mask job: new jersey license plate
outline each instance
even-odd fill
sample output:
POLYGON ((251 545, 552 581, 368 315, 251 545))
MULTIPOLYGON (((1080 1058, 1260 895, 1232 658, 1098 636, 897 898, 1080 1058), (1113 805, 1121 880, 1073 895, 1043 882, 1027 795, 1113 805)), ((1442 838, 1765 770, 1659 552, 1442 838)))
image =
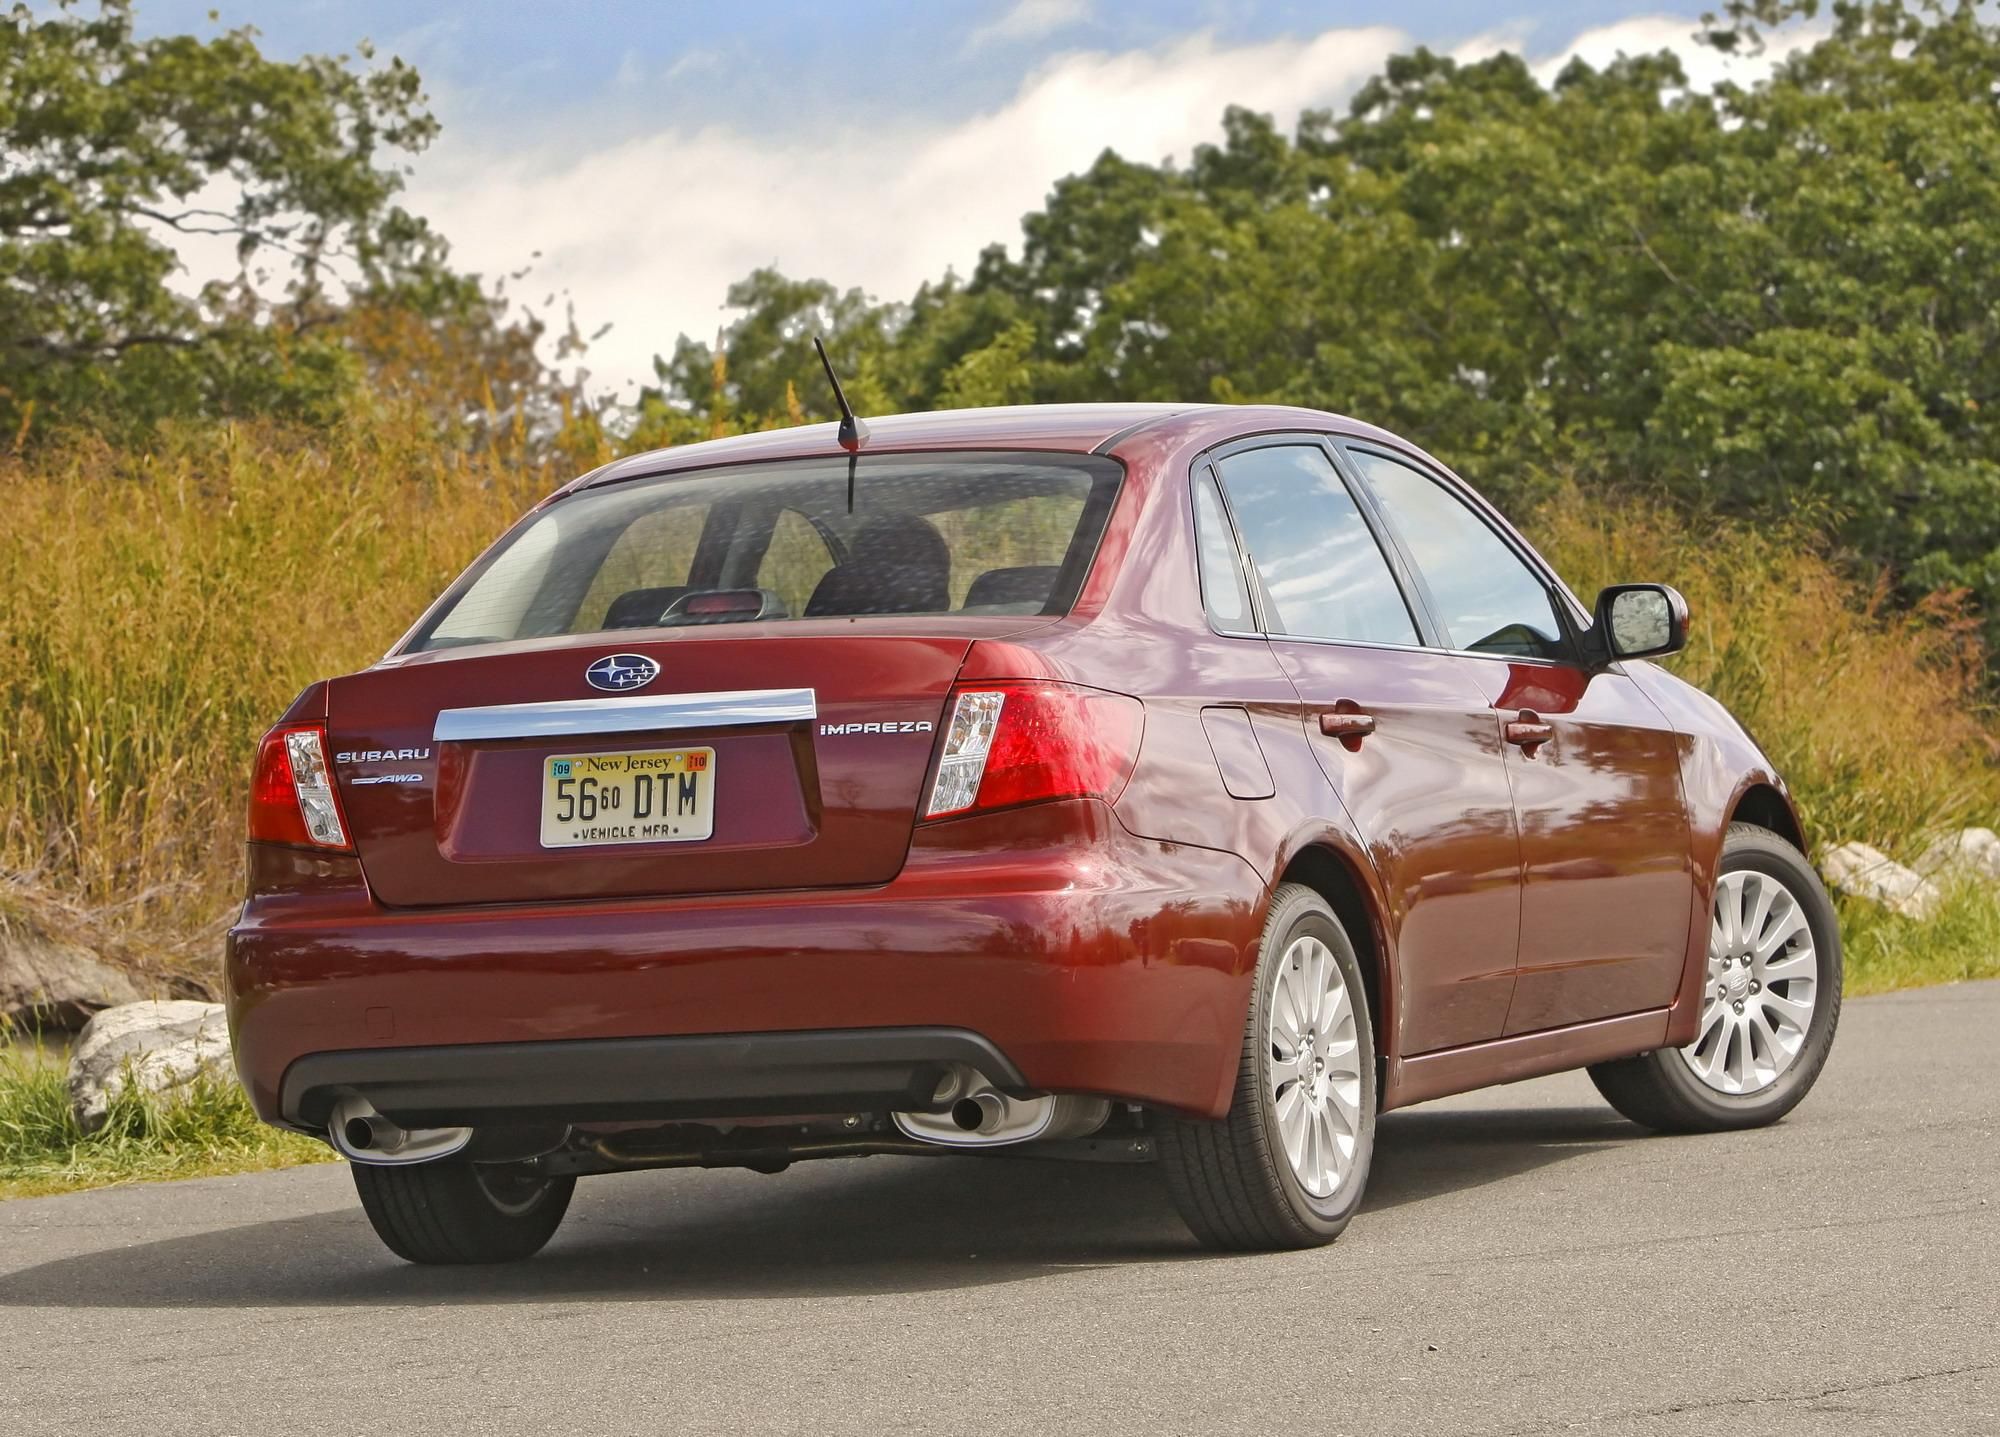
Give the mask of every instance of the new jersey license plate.
POLYGON ((699 841, 712 836, 716 763, 710 747, 551 756, 545 762, 541 809, 540 843, 545 847, 699 841))

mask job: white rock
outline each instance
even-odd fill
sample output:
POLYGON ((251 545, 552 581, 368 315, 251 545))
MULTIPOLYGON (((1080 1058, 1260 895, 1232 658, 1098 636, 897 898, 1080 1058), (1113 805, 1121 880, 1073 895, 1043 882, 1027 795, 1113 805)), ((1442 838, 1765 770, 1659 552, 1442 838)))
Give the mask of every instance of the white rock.
POLYGON ((1974 827, 1940 835, 1928 846, 1917 864, 1918 870, 1925 874, 1950 878, 1968 877, 2000 882, 2000 835, 1990 828, 1974 827))
POLYGON ((1938 885, 1865 843, 1848 842, 1833 847, 1824 854, 1820 865, 1829 885, 1841 892, 1881 904, 1894 913, 1920 921, 1930 918, 1943 897, 1938 885))
POLYGON ((234 1076, 224 1006, 190 1001, 148 1001, 121 1005, 101 1011, 85 1026, 71 1055, 67 1079, 70 1104, 78 1125, 86 1132, 94 1131, 104 1123, 111 1103, 132 1081, 153 1092, 166 1093, 189 1084, 201 1073, 234 1076))

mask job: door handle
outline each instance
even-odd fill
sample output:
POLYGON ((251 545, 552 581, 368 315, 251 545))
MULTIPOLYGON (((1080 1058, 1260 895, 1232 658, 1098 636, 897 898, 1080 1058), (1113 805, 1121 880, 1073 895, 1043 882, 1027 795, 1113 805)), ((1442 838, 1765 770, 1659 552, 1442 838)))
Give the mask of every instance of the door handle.
POLYGON ((1532 757, 1535 749, 1552 738, 1554 731, 1552 725, 1540 719, 1532 710, 1522 710, 1517 718, 1506 722, 1504 726, 1504 734, 1506 742, 1520 747, 1525 757, 1532 757))
POLYGON ((1342 700, 1334 710, 1320 713, 1319 725, 1322 735, 1338 739, 1349 751, 1358 751, 1362 739, 1375 731, 1376 721, 1372 715, 1360 711, 1349 700, 1342 700))

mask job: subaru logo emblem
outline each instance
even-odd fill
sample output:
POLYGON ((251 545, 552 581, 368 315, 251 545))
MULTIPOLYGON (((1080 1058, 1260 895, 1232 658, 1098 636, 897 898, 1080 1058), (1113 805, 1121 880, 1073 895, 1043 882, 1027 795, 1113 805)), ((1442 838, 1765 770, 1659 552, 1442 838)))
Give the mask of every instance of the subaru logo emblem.
POLYGON ((585 678, 590 685, 600 690, 617 692, 635 689, 650 683, 660 673, 660 665, 646 656, 626 653, 607 655, 595 661, 586 669, 585 678))

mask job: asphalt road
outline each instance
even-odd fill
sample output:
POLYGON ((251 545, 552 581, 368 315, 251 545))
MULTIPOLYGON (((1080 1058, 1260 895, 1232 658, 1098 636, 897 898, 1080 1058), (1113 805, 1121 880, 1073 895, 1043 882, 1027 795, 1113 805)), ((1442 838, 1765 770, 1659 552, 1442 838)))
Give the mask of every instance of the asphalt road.
POLYGON ((534 1262, 505 1270, 415 1270, 378 1247, 338 1166, 0 1204, 0 1434, 519 1433, 807 1432, 1456 1433, 2000 1432, 2000 982, 1853 1001, 1819 1090, 1780 1127, 1724 1137, 1652 1138, 1612 1115, 1581 1076, 1568 1074, 1385 1117, 1369 1206, 1335 1247, 1303 1254, 1216 1258, 1193 1248, 1149 1169, 896 1157, 804 1164, 778 1176, 722 1172, 648 1173, 586 1180, 554 1244, 534 1262))

